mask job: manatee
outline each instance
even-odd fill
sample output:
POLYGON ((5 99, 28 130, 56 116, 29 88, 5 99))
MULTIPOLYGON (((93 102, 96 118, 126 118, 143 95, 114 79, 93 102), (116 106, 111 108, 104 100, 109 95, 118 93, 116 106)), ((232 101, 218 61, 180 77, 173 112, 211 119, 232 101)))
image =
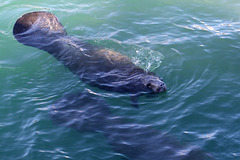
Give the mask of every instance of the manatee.
POLYGON ((130 58, 124 55, 109 49, 99 47, 90 44, 72 36, 68 36, 63 26, 59 21, 57 17, 51 13, 43 11, 38 11, 25 14, 16 21, 13 29, 13 33, 16 39, 21 43, 25 45, 34 47, 46 51, 56 58, 59 61, 63 63, 65 67, 75 74, 83 81, 92 86, 108 91, 123 93, 128 93, 132 96, 133 104, 137 105, 137 97, 145 93, 160 93, 167 90, 165 83, 157 75, 152 72, 145 71, 145 70, 132 63, 130 58))
POLYGON ((100 96, 96 96, 85 91, 86 92, 73 93, 67 94, 58 100, 56 102, 51 108, 50 112, 50 116, 54 123, 64 127, 72 128, 80 132, 95 132, 99 134, 103 134, 109 144, 116 153, 124 159, 133 160, 211 160, 213 159, 211 155, 201 150, 200 148, 187 145, 188 146, 182 146, 175 138, 170 135, 163 133, 158 130, 151 127, 152 125, 135 123, 131 120, 124 117, 120 117, 112 114, 110 111, 111 106, 108 105, 100 96))

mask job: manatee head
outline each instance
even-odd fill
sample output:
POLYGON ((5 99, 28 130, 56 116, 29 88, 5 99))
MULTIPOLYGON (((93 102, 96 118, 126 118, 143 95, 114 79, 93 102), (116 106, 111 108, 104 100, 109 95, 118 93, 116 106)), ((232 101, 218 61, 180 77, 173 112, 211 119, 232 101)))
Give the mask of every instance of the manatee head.
POLYGON ((55 37, 61 35, 59 36, 65 35, 67 34, 63 26, 58 20, 56 16, 51 13, 43 11, 40 11, 36 12, 32 12, 22 15, 16 22, 13 29, 13 33, 16 39, 21 43, 31 46, 36 47, 41 43, 49 43, 53 40, 57 38, 55 37))
POLYGON ((154 93, 160 93, 167 90, 167 88, 165 84, 161 79, 154 75, 145 75, 146 76, 142 77, 142 80, 141 78, 143 85, 144 83, 144 86, 151 90, 154 93))

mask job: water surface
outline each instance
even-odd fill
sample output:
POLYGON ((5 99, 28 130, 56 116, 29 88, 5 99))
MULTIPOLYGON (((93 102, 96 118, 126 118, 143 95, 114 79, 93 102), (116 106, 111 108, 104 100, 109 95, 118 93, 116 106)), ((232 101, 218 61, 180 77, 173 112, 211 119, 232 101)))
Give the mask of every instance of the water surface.
POLYGON ((239 9, 240 3, 236 0, 206 0, 202 1, 192 0, 173 1, 153 0, 148 1, 138 0, 107 1, 87 0, 63 0, 57 1, 1 0, 0 5, 0 82, 0 159, 88 159, 92 160, 99 159, 117 160, 123 157, 112 149, 107 140, 101 133, 88 132, 88 133, 79 132, 74 129, 59 126, 53 122, 49 115, 52 106, 63 94, 87 90, 100 96, 111 108, 111 115, 129 118, 132 123, 147 125, 160 132, 174 137, 177 143, 188 148, 199 148, 220 160, 234 160, 240 158, 239 148, 240 144, 239 139, 240 132, 239 128, 240 80, 239 72, 240 48, 240 13, 239 9), (108 92, 86 85, 70 72, 59 62, 46 52, 30 47, 24 46, 15 40, 12 33, 12 29, 15 22, 23 13, 40 10, 47 11, 55 14, 66 28, 69 35, 85 40, 90 43, 115 50, 132 58, 133 62, 146 70, 152 71, 164 79, 168 87, 168 92, 151 97, 147 96, 139 97, 140 108, 136 109, 131 106, 130 99, 127 95, 108 92))

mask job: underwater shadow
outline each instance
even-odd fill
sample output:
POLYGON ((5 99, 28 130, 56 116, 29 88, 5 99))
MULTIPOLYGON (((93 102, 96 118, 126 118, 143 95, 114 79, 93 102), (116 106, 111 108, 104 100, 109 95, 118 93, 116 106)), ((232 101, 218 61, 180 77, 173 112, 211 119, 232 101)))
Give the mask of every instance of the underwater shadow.
POLYGON ((208 160, 213 159, 210 155, 197 148, 192 148, 190 149, 180 145, 174 138, 155 129, 154 129, 149 125, 139 124, 131 122, 126 118, 115 116, 110 113, 110 106, 103 100, 98 96, 93 95, 85 91, 85 92, 74 94, 67 94, 60 99, 54 104, 50 113, 52 120, 57 124, 66 127, 74 128, 79 132, 96 132, 100 133, 104 135, 114 151, 124 155, 131 160, 202 160, 208 160))

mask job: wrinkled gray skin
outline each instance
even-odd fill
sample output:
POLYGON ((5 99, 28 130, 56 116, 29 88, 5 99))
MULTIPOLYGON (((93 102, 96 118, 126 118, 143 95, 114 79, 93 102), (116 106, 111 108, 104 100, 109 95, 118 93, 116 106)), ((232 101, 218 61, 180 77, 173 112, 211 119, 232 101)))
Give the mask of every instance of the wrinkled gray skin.
POLYGON ((132 120, 115 116, 110 114, 109 107, 98 95, 98 97, 86 92, 75 94, 70 94, 66 95, 60 99, 54 104, 50 113, 52 120, 56 123, 62 126, 66 127, 70 127, 75 129, 80 132, 97 132, 103 134, 107 139, 113 150, 121 155, 123 159, 134 160, 212 160, 213 158, 199 149, 191 146, 182 146, 172 137, 168 135, 162 133, 150 127, 150 125, 133 123, 132 120))
MULTIPOLYGON (((142 93, 159 93, 165 91, 167 88, 164 82, 153 73, 144 71, 144 70, 132 63, 128 57, 112 50, 100 48, 81 41, 73 37, 68 36, 62 25, 54 15, 48 12, 39 11, 41 12, 32 12, 24 15, 18 19, 14 26, 13 33, 15 37, 19 42, 29 46, 32 46, 47 51, 66 66, 70 71, 79 76, 81 80, 93 86, 109 91, 132 94, 136 96, 142 93)), ((132 99, 136 101, 136 98, 132 99)))

